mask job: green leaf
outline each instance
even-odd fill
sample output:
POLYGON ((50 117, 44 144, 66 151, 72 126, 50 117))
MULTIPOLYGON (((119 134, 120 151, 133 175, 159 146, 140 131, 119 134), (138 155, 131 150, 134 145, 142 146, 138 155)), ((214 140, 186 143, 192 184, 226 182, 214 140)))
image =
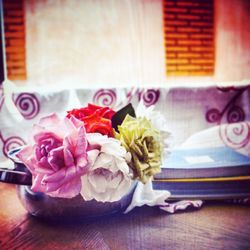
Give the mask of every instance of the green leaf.
POLYGON ((112 126, 118 133, 118 126, 121 125, 127 114, 128 114, 133 117, 136 117, 134 108, 133 107, 131 103, 130 103, 118 111, 114 114, 111 120, 112 122, 112 126))

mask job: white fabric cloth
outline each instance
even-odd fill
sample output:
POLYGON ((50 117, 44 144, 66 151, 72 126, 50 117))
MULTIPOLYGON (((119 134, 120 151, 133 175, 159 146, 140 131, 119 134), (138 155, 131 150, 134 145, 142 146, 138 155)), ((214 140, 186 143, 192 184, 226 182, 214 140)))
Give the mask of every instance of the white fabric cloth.
POLYGON ((179 148, 185 149, 192 148, 203 148, 218 147, 227 146, 246 156, 250 156, 250 121, 243 121, 245 122, 240 122, 228 124, 224 124, 207 129, 201 131, 194 134, 187 139, 179 148))
POLYGON ((145 184, 139 183, 138 183, 133 196, 131 203, 127 208, 124 213, 128 213, 136 207, 140 207, 145 205, 153 207, 153 206, 157 206, 158 207, 162 210, 169 213, 174 213, 181 210, 184 210, 190 207, 196 208, 200 208, 202 206, 203 202, 200 200, 195 201, 191 200, 186 200, 174 202, 168 202, 167 200, 170 196, 169 192, 165 190, 153 190, 151 181, 150 181, 145 184))

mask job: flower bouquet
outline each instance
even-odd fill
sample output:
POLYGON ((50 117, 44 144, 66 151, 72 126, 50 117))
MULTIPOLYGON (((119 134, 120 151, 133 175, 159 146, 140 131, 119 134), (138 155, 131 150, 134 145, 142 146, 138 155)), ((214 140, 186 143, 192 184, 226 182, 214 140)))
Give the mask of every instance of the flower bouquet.
POLYGON ((163 148, 161 133, 147 116, 136 116, 131 104, 116 112, 110 108, 90 104, 86 107, 69 111, 62 120, 55 114, 41 118, 38 124, 34 124, 29 143, 21 148, 14 156, 16 164, 22 164, 30 171, 32 178, 32 187, 19 186, 19 197, 26 208, 31 214, 42 217, 66 216, 75 217, 88 217, 102 215, 124 209, 131 201, 133 191, 138 181, 145 183, 151 179, 155 174, 160 172, 161 160, 163 148))

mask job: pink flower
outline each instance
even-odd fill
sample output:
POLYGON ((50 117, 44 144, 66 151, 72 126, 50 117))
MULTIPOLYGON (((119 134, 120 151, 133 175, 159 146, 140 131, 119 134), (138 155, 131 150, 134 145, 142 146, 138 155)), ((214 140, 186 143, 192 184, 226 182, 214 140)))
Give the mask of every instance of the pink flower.
POLYGON ((73 117, 61 120, 54 114, 49 116, 42 118, 39 123, 33 127, 32 142, 24 147, 18 154, 18 156, 31 172, 33 177, 33 184, 31 189, 36 192, 43 192, 54 197, 71 198, 79 194, 82 188, 81 181, 81 176, 85 174, 88 170, 87 150, 88 142, 87 144, 86 134, 83 122, 73 117))

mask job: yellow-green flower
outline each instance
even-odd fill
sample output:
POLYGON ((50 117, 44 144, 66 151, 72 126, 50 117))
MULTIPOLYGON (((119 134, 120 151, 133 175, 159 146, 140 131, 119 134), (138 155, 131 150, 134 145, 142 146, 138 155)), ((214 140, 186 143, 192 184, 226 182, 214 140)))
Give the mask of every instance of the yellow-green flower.
POLYGON ((136 118, 127 115, 122 123, 118 128, 119 133, 116 133, 116 138, 120 140, 121 144, 125 147, 127 151, 131 153, 132 159, 130 165, 134 172, 135 177, 137 177, 144 183, 146 183, 150 177, 160 172, 161 160, 161 153, 160 132, 154 128, 149 120, 145 118, 140 117, 136 118))

